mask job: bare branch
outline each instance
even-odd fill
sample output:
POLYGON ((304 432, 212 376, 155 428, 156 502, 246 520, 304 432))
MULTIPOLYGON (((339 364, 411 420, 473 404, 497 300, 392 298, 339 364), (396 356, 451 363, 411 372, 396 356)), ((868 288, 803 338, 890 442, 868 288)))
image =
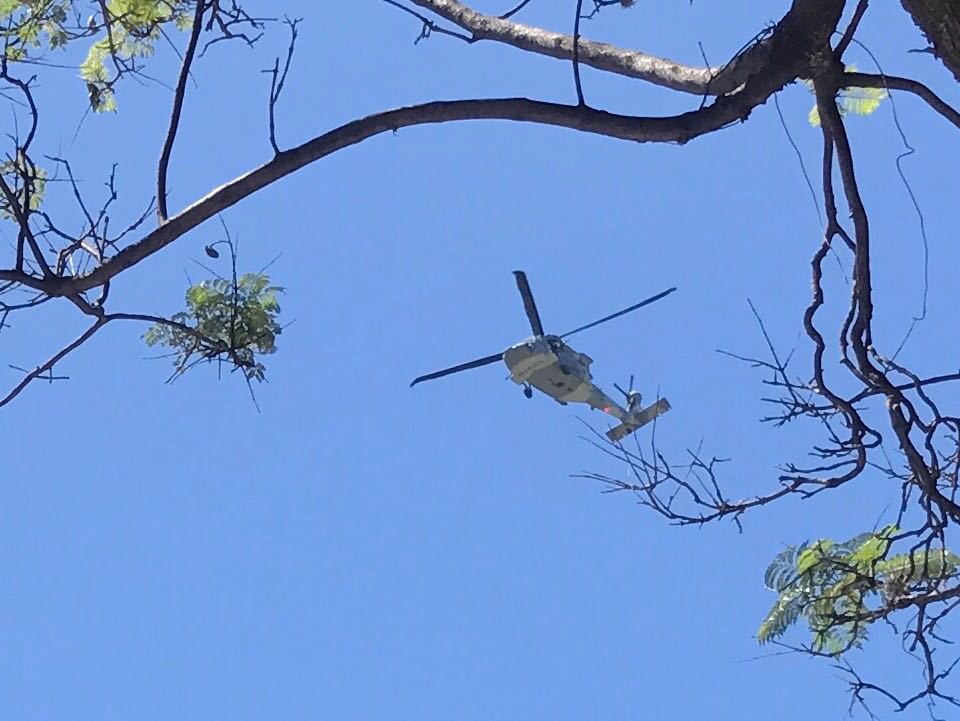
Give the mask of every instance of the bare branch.
POLYGON ((285 17, 284 22, 289 28, 291 36, 283 69, 279 69, 279 58, 275 60, 274 67, 264 72, 270 73, 272 77, 268 109, 269 113, 269 134, 271 146, 277 155, 281 152, 276 139, 276 131, 275 110, 288 75, 298 35, 297 27, 301 19, 291 20, 285 17))
MULTIPOLYGON (((19 232, 29 245, 32 253, 45 278, 53 278, 53 273, 38 244, 29 222, 29 194, 26 189, 29 183, 25 183, 23 206, 12 189, 0 173, 0 189, 13 215, 19 226, 19 232)), ((18 255, 18 261, 23 257, 18 255)))
POLYGON ((206 0, 197 0, 191 33, 187 48, 184 54, 177 85, 174 94, 174 100, 171 117, 158 166, 157 193, 157 210, 158 218, 161 223, 165 222, 168 216, 167 201, 167 175, 169 162, 180 121, 190 70, 196 51, 202 27, 202 17, 206 8, 206 0))
POLYGON ((428 38, 434 33, 442 34, 462 40, 468 43, 473 43, 476 39, 468 35, 442 27, 432 20, 424 15, 404 5, 396 0, 384 0, 382 1, 420 20, 422 24, 422 28, 420 33, 414 41, 415 45, 428 38))
POLYGON ((959 129, 960 129, 960 113, 937 95, 929 88, 921 82, 907 78, 885 75, 852 72, 843 74, 843 81, 847 87, 868 87, 907 91, 916 95, 925 101, 929 106, 959 129))
POLYGON ((586 105, 584 97, 581 80, 579 55, 580 47, 580 24, 582 16, 582 4, 583 0, 577 0, 576 5, 573 40, 573 53, 572 62, 576 93, 579 106, 586 105))
POLYGON ((55 354, 44 363, 28 373, 7 395, 0 400, 0 407, 5 406, 15 398, 33 381, 52 369, 54 365, 83 344, 107 323, 108 318, 100 317, 91 326, 72 342, 55 354))
POLYGON ((285 176, 315 161, 374 136, 411 126, 468 120, 497 119, 557 126, 636 142, 667 142, 682 143, 745 119, 753 109, 786 83, 795 72, 775 66, 770 73, 753 78, 744 90, 729 98, 723 98, 701 110, 660 118, 648 118, 620 115, 583 107, 536 101, 523 98, 450 101, 440 101, 382 112, 347 124, 282 153, 258 168, 220 187, 86 275, 44 280, 13 270, 0 270, 0 280, 14 281, 54 295, 62 296, 94 288, 161 249, 219 212, 285 176))
POLYGON ((851 20, 837 45, 834 49, 834 53, 837 59, 841 59, 850 43, 853 39, 868 5, 869 0, 859 0, 851 20))
POLYGON ((499 16, 499 18, 504 20, 508 19, 523 9, 532 0, 522 0, 520 3, 507 12, 499 16))
MULTIPOLYGON (((619 115, 585 108, 523 99, 440 101, 383 112, 352 122, 279 155, 261 167, 217 189, 88 274, 67 278, 41 279, 17 270, 0 270, 0 280, 14 281, 56 296, 67 296, 96 287, 162 248, 217 213, 271 183, 316 160, 375 135, 409 126, 473 119, 498 119, 545 124, 641 142, 683 142, 745 119, 754 108, 805 70, 812 49, 826 42, 838 22, 844 4, 839 0, 797 0, 769 39, 769 63, 763 71, 750 76, 747 83, 733 95, 717 98, 713 105, 672 117, 648 118, 619 115)), ((466 8, 452 0, 437 1, 437 6, 466 8)))

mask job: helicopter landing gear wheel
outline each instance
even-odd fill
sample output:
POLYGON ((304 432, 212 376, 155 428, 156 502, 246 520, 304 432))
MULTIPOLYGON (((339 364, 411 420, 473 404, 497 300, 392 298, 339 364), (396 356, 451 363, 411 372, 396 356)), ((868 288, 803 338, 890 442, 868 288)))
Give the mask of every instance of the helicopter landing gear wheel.
POLYGON ((533 393, 532 388, 528 385, 526 385, 523 390, 524 395, 527 399, 531 399, 533 395, 533 393))

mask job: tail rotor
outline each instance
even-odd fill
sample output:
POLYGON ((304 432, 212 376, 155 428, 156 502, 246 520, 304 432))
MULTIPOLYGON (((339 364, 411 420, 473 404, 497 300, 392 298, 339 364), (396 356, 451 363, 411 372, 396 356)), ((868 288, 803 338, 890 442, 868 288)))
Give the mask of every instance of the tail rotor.
POLYGON ((614 386, 625 398, 628 412, 632 414, 637 412, 640 408, 641 404, 641 395, 639 391, 633 391, 634 375, 631 375, 629 383, 628 390, 624 390, 622 387, 615 383, 614 386))

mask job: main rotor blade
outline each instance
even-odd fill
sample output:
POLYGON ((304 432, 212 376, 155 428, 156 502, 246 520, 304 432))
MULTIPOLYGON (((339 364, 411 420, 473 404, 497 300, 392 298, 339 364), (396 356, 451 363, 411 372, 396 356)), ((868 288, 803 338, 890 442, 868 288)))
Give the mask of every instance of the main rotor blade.
POLYGON ((486 357, 418 377, 410 384, 410 388, 421 382, 438 378, 454 373, 487 365, 500 361, 503 357, 503 352, 486 357))
POLYGON ((524 271, 514 271, 518 288, 522 297, 526 313, 535 336, 543 336, 544 332, 543 327, 524 271))
POLYGON ((574 334, 593 327, 631 312, 665 297, 678 289, 674 287, 646 299, 634 305, 610 315, 596 321, 575 329, 560 336, 562 338, 566 338, 574 334))

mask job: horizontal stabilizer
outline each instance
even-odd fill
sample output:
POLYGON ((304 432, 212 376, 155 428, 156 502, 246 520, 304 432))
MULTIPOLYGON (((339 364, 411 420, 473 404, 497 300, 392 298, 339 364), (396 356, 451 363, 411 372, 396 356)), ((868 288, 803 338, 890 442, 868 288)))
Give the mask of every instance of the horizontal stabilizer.
POLYGON ((637 413, 628 421, 623 422, 608 431, 606 435, 612 442, 617 442, 671 409, 669 402, 665 398, 661 398, 655 403, 637 413))

